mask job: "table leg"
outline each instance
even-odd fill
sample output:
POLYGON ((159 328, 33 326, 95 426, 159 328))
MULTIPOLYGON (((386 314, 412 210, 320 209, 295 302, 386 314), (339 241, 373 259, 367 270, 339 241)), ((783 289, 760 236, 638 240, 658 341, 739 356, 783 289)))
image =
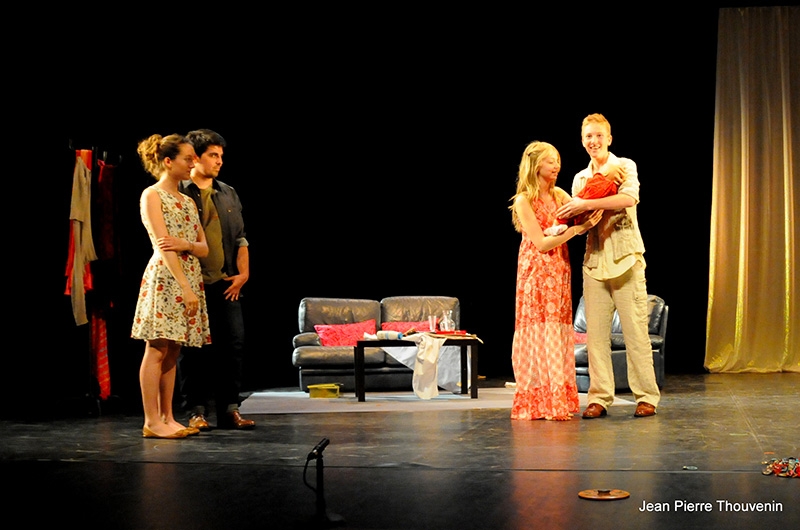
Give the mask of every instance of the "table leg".
POLYGON ((358 402, 365 402, 365 355, 364 346, 356 345, 354 348, 354 359, 355 367, 354 365, 355 391, 358 402))
POLYGON ((468 345, 464 344, 460 344, 461 353, 460 362, 461 372, 461 394, 468 394, 468 387, 470 386, 468 372, 468 345))
POLYGON ((471 374, 471 399, 478 399, 478 381, 479 377, 478 370, 478 341, 475 341, 471 346, 471 353, 470 357, 471 367, 470 366, 471 374))

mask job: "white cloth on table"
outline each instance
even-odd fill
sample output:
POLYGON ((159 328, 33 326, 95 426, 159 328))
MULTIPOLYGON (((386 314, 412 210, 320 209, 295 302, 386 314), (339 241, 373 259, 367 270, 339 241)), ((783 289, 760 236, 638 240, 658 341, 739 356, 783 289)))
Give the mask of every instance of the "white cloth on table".
MULTIPOLYGON (((415 342, 418 346, 400 347, 385 347, 384 350, 396 360, 414 371, 412 385, 416 395, 422 399, 429 399, 437 396, 439 387, 450 392, 461 393, 461 346, 441 346, 448 339, 444 337, 437 337, 425 334, 414 334, 402 339, 415 342)), ((470 364, 468 359, 468 382, 470 375, 470 364)))

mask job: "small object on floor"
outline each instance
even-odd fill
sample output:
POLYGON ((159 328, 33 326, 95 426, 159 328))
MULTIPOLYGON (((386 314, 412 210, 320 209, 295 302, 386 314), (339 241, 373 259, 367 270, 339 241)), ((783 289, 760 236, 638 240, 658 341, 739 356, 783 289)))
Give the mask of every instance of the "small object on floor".
POLYGON ((506 382, 505 384, 505 388, 510 389, 516 389, 516 382, 506 382))
POLYGON ((143 426, 142 432, 143 438, 171 439, 178 439, 187 438, 188 434, 185 429, 182 429, 173 433, 169 435, 159 435, 148 428, 143 426))
POLYGON ((596 403, 592 403, 585 409, 582 415, 583 419, 592 419, 606 416, 607 412, 604 407, 596 403))
POLYGON ((591 500, 615 500, 624 499, 630 497, 630 493, 626 491, 617 489, 591 489, 579 492, 579 497, 591 500))
POLYGON ((343 385, 340 383, 330 383, 328 384, 320 384, 308 385, 310 398, 338 398, 340 395, 340 390, 343 385))
POLYGON ((224 414, 218 418, 218 427, 222 429, 234 429, 245 430, 255 428, 255 422, 252 420, 244 419, 238 410, 235 410, 224 414))
POLYGON ((195 414, 190 417, 189 423, 189 427, 192 428, 197 429, 200 431, 206 431, 210 430, 210 426, 208 422, 202 414, 195 414))
POLYGON ((774 475, 780 477, 800 478, 800 466, 798 463, 798 459, 794 457, 789 457, 781 459, 773 458, 767 462, 762 462, 762 464, 766 464, 766 468, 761 472, 765 475, 774 475))
POLYGON ((640 402, 637 406, 634 416, 637 417, 647 417, 656 415, 656 407, 648 403, 644 402, 640 402))

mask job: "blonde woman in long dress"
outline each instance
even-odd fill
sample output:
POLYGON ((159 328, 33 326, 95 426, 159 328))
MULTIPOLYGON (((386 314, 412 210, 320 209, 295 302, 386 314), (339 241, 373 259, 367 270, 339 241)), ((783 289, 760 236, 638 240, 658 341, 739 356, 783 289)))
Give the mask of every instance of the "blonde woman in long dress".
POLYGON ((568 251, 565 243, 570 239, 587 231, 599 222, 602 212, 595 212, 582 224, 570 227, 558 235, 544 235, 544 230, 553 225, 557 218, 555 212, 563 204, 570 200, 570 195, 554 185, 561 166, 560 155, 554 146, 545 142, 532 142, 525 148, 519 168, 516 193, 512 199, 512 217, 515 228, 522 236, 518 258, 515 328, 512 350, 512 358, 516 387, 511 413, 511 419, 530 420, 540 419, 557 420, 568 420, 580 410, 576 383, 572 318, 571 275, 568 251))

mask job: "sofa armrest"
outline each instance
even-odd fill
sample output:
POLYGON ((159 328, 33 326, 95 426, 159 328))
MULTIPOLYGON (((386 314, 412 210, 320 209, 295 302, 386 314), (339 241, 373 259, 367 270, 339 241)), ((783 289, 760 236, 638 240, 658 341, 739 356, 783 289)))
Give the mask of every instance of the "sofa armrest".
POLYGON ((293 338, 293 347, 296 348, 302 346, 321 346, 320 338, 318 334, 313 332, 305 332, 297 335, 293 338))

